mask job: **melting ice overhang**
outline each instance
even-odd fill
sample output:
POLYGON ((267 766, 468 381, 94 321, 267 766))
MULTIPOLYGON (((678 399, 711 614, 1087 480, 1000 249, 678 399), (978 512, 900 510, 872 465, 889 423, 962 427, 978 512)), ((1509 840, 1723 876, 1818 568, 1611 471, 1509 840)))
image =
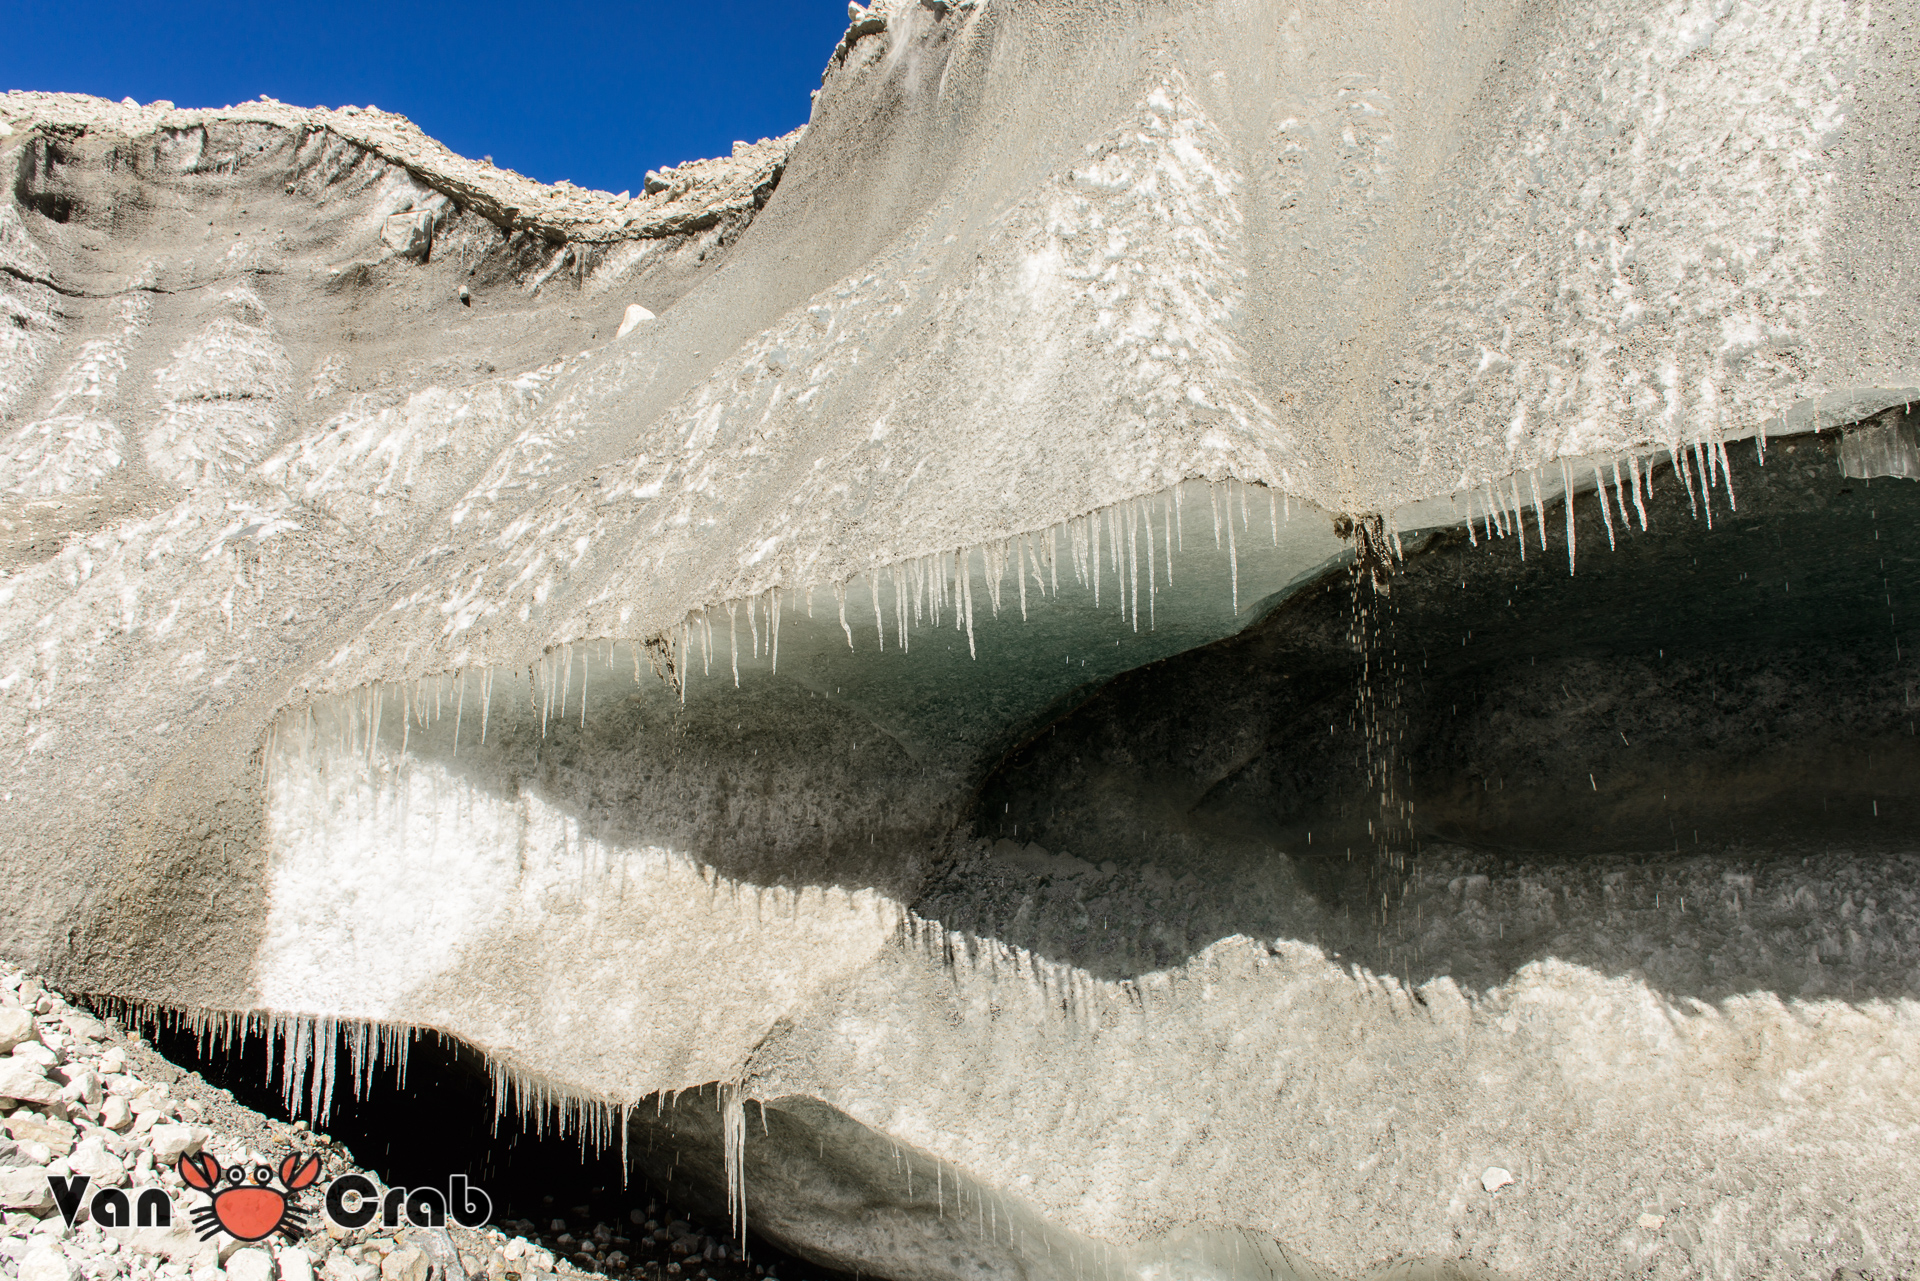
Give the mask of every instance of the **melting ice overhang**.
MULTIPOLYGON (((418 750, 474 751, 499 715, 532 717, 540 723, 588 717, 599 698, 651 697, 679 704, 689 715, 725 718, 752 706, 753 691, 772 681, 845 706, 922 768, 965 777, 1075 697, 1119 673, 1229 636, 1351 554, 1366 532, 1354 515, 1329 513, 1275 488, 1228 479, 1192 480, 1027 534, 883 566, 845 582, 780 587, 690 611, 674 625, 650 634, 614 631, 562 640, 512 677, 489 667, 455 668, 424 679, 371 685, 323 702, 356 709, 342 713, 418 750)), ((1609 520, 1632 521, 1637 494, 1661 462, 1703 500, 1702 519, 1739 499, 1725 480, 1727 440, 1709 436, 1672 446, 1644 445, 1604 455, 1565 458, 1370 517, 1389 552, 1401 555, 1401 537, 1460 526, 1501 537, 1517 535, 1538 554, 1564 557, 1571 573, 1580 553, 1563 494, 1597 492, 1609 520)), ((1920 387, 1839 392, 1793 407, 1751 440, 1764 462, 1766 439, 1868 420, 1920 398, 1920 387)), ((1850 475, 1903 475, 1920 465, 1890 427, 1867 422, 1846 435, 1850 475)))

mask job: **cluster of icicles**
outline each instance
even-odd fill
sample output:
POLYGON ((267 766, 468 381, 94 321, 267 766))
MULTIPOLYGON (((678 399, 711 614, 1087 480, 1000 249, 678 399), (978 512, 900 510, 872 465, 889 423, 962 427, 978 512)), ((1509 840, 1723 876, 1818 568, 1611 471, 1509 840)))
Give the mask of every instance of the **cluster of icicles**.
MULTIPOLYGON (((1014 598, 1026 620, 1030 596, 1059 598, 1063 572, 1101 607, 1102 590, 1124 624, 1139 631, 1157 626, 1157 592, 1174 584, 1175 555, 1184 551, 1184 484, 1007 539, 919 556, 865 574, 878 650, 910 651, 914 628, 948 625, 967 636, 970 657, 977 657, 974 629, 976 567, 994 617, 1014 598)), ((742 632, 750 655, 777 670, 784 590, 777 586, 720 605, 691 610, 678 625, 643 642, 602 639, 561 643, 527 671, 529 707, 539 715, 543 732, 574 705, 584 726, 587 685, 597 657, 603 672, 616 669, 616 649, 625 645, 636 684, 647 667, 684 701, 692 672, 711 677, 717 657, 739 687, 742 632)), ((1536 469, 1464 491, 1466 526, 1472 540, 1515 537, 1525 558, 1529 499, 1540 550, 1547 549, 1546 503, 1576 492, 1578 468, 1589 467, 1612 549, 1616 509, 1623 528, 1645 528, 1658 452, 1596 460, 1560 460, 1562 489, 1543 494, 1536 469)), ((480 741, 485 743, 500 668, 481 667, 394 684, 372 684, 338 701, 336 732, 371 756, 389 711, 401 712, 402 752, 415 725, 424 729, 451 715, 457 756, 470 692, 474 695, 480 741)), ((1262 526, 1276 548, 1291 516, 1290 498, 1268 487, 1229 480, 1206 483, 1215 551, 1226 553, 1232 609, 1237 615, 1241 543, 1262 526), (1263 491, 1265 511, 1254 517, 1250 491, 1263 491)), ((1697 516, 1713 521, 1712 490, 1723 489, 1729 509, 1737 508, 1724 442, 1710 438, 1666 451, 1697 516)), ((830 587, 848 647, 857 648, 857 635, 846 614, 852 580, 830 587)), ((1577 552, 1573 503, 1563 501, 1569 574, 1575 570, 1577 552)), ((1383 530, 1396 558, 1404 555, 1399 532, 1388 515, 1383 530)), ((810 619, 818 587, 800 589, 810 619)), ((303 713, 309 738, 314 714, 310 705, 303 713)))
MULTIPOLYGON (((255 1037, 265 1042, 268 1083, 276 1081, 288 1113, 310 1117, 317 1126, 324 1126, 332 1114, 341 1049, 346 1050, 347 1087, 355 1100, 365 1100, 381 1067, 392 1071, 397 1089, 405 1088, 409 1050, 417 1039, 441 1034, 411 1025, 265 1011, 186 1010, 118 997, 102 997, 97 1001, 100 1011, 131 1027, 150 1026, 193 1035, 200 1054, 232 1055, 255 1037)), ((525 1131, 577 1137, 582 1150, 602 1150, 624 1139, 631 1105, 579 1096, 488 1056, 487 1063, 493 1087, 495 1128, 511 1112, 525 1131)))
MULTIPOLYGON (((1174 582, 1174 557, 1184 546, 1182 485, 1007 539, 913 558, 866 574, 878 649, 888 649, 888 618, 893 620, 892 646, 905 654, 916 627, 950 625, 967 636, 970 656, 978 657, 974 631, 976 562, 992 614, 1016 600, 1024 622, 1030 596, 1059 598, 1063 572, 1101 607, 1102 590, 1124 624, 1139 632, 1143 621, 1149 630, 1157 626, 1156 595, 1174 582), (891 589, 891 609, 884 604, 883 582, 891 589)), ((718 656, 739 686, 742 630, 752 659, 765 659, 776 672, 784 591, 777 586, 721 606, 691 610, 679 625, 644 642, 599 639, 560 644, 527 671, 529 705, 539 716, 543 732, 573 706, 584 725, 587 685, 597 657, 602 671, 614 671, 617 647, 625 645, 636 684, 647 666, 685 701, 688 679, 695 667, 710 677, 718 656)), ((371 758, 389 712, 399 710, 403 753, 412 731, 453 717, 456 756, 471 694, 481 743, 486 741, 500 668, 483 667, 393 684, 375 684, 329 703, 334 734, 371 758)), ((1291 501, 1271 489, 1231 480, 1207 483, 1214 547, 1227 554, 1232 608, 1238 613, 1239 555, 1244 537, 1263 527, 1277 548, 1291 501), (1263 489, 1266 511, 1255 518, 1249 491, 1263 489)), ((831 586, 848 647, 857 648, 856 634, 847 616, 849 582, 831 586)), ((295 714, 294 738, 311 743, 317 724, 313 704, 295 714)), ((816 587, 802 593, 808 617, 814 617, 816 587)), ((276 740, 286 735, 284 723, 273 730, 276 740)))
MULTIPOLYGON (((1651 499, 1657 452, 1644 458, 1631 453, 1610 459, 1584 461, 1592 470, 1595 491, 1608 535, 1609 550, 1615 549, 1615 507, 1622 527, 1630 532, 1636 515, 1642 532, 1649 528, 1645 503, 1651 499)), ((1694 518, 1704 513, 1710 529, 1713 520, 1712 489, 1723 487, 1729 510, 1738 510, 1725 443, 1716 438, 1670 448, 1668 455, 1674 471, 1686 487, 1694 518)), ((1502 485, 1491 480, 1466 491, 1467 529, 1476 546, 1481 538, 1517 536, 1520 555, 1525 559, 1527 534, 1520 472, 1513 472, 1502 485)), ((1535 518, 1535 529, 1542 552, 1547 549, 1547 517, 1536 470, 1525 472, 1535 518)), ((1563 502, 1569 574, 1575 573, 1577 548, 1573 502, 1563 502)), ((1561 495, 1573 496, 1577 482, 1574 459, 1559 459, 1562 480, 1561 495)), ((1757 437, 1757 448, 1764 450, 1764 437, 1757 437)))

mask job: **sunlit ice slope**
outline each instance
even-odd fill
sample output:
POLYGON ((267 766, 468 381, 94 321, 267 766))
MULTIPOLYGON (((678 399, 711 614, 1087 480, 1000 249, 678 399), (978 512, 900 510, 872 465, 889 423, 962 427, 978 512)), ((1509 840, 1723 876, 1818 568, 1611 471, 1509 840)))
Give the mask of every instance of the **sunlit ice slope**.
MULTIPOLYGON (((1840 5, 1334 7, 991 5, 856 12, 800 138, 665 175, 635 202, 484 173, 386 121, 268 106, 212 114, 9 97, 5 385, 8 947, 76 989, 194 1012, 272 1011, 304 1037, 370 1025, 438 1027, 493 1056, 503 1087, 669 1128, 779 1238, 830 1263, 897 1277, 1167 1269, 1166 1275, 1349 1274, 1418 1255, 1559 1275, 1661 1266, 1725 1276, 1906 1258, 1910 906, 1861 861, 1900 855, 1904 810, 1796 871, 1727 854, 1756 831, 1711 811, 1702 865, 1515 869, 1486 850, 1674 856, 1679 820, 1640 786, 1568 827, 1585 750, 1506 761, 1537 677, 1473 667, 1484 769, 1447 769, 1440 696, 1406 697, 1400 644, 1486 631, 1503 589, 1553 567, 1605 618, 1628 594, 1592 575, 1634 531, 1730 547, 1743 519, 1837 546, 1841 445, 1811 434, 1906 404, 1920 378, 1914 326, 1912 14, 1840 5), (1670 908, 1661 882, 1738 915, 1758 884, 1790 919, 1764 956, 1670 908), (1752 496, 1790 439, 1810 480, 1771 508, 1752 496), (1670 975, 1645 960, 1698 945, 1722 961, 1670 975), (1441 610, 1443 568, 1492 546, 1441 610), (1542 912, 1605 924, 1579 940, 1544 930, 1542 912), (1762 1136, 1783 1134, 1814 1175, 1773 1163, 1762 1136)), ((1823 641, 1754 640, 1753 669, 1713 668, 1745 693, 1784 680, 1808 707, 1867 631, 1829 610, 1823 641)), ((1837 720, 1748 779, 1806 843, 1819 824, 1787 780, 1847 732, 1837 720)), ((1672 722, 1667 767, 1721 783, 1738 773, 1706 713, 1672 722)), ((1898 683, 1864 694, 1875 741, 1898 739, 1898 683)), ((1634 567, 1675 582, 1702 548, 1676 541, 1634 567)), ((1912 426, 1897 414, 1873 428, 1903 460, 1912 426)), ((1687 636, 1751 623, 1708 611, 1687 636)))

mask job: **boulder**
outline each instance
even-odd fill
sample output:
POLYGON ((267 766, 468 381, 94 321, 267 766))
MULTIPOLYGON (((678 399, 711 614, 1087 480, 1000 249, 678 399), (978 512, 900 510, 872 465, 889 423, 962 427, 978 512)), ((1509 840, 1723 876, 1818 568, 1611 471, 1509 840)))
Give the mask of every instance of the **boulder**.
POLYGON ((430 1270, 430 1261, 426 1252, 415 1246, 404 1246, 387 1255, 380 1265, 381 1281, 427 1281, 430 1270))
POLYGON ((68 1160, 74 1173, 90 1177, 95 1187, 120 1187, 128 1181, 127 1169, 121 1161, 107 1150, 104 1141, 97 1137, 90 1137, 80 1142, 74 1147, 68 1160))
POLYGON ((224 1269, 228 1281, 276 1281, 277 1271, 274 1255, 266 1249, 255 1246, 244 1246, 234 1252, 225 1260, 224 1269))
POLYGON ((16 1005, 0 1006, 0 1054, 11 1054, 15 1047, 21 1043, 38 1039, 38 1032, 32 1012, 16 1005))
POLYGON ((155 1163, 171 1166, 183 1155, 198 1153, 202 1147, 212 1136, 212 1131, 205 1127, 185 1124, 156 1124, 151 1129, 148 1136, 155 1163))
POLYGON ((381 237, 383 242, 395 256, 425 261, 430 254, 434 227, 433 214, 428 211, 410 211, 389 215, 383 223, 381 237))
POLYGON ((18 1281, 81 1281, 82 1275, 80 1271, 59 1248, 50 1244, 41 1244, 30 1250, 20 1263, 18 1273, 18 1281))
POLYGON ((45 1144, 55 1155, 63 1157, 72 1151, 76 1136, 76 1130, 73 1124, 57 1117, 45 1116, 24 1110, 0 1120, 0 1130, 4 1130, 15 1141, 23 1144, 32 1143, 45 1144))
POLYGON ((14 1055, 0 1061, 0 1099, 11 1099, 30 1104, 47 1105, 58 1101, 60 1085, 48 1078, 44 1070, 23 1056, 14 1055))
POLYGON ((54 1204, 44 1167, 36 1166, 0 1168, 0 1209, 25 1211, 36 1214, 43 1214, 52 1209, 54 1204))

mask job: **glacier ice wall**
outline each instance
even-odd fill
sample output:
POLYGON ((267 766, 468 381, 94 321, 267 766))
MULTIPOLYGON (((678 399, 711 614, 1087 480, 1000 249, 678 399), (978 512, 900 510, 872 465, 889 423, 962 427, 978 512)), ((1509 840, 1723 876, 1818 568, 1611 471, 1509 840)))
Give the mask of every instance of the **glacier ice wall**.
MULTIPOLYGON (((207 113, 32 93, 0 99, 11 198, 0 205, 0 803, 7 817, 4 948, 77 989, 207 1016, 260 1013, 291 1029, 434 1026, 486 1052, 512 1089, 608 1111, 706 1084, 789 1107, 855 1148, 888 1135, 1080 1239, 1132 1250, 1171 1230, 1256 1232, 1341 1273, 1425 1253, 1517 1270, 1625 1270, 1655 1255, 1709 1272, 1902 1259, 1903 1174, 1880 1163, 1910 1135, 1906 905, 1840 850, 1779 881, 1729 863, 1672 874, 1675 895, 1747 875, 1784 901, 1765 947, 1720 941, 1730 987, 1700 987, 1660 872, 1599 883, 1503 870, 1471 847, 1653 816, 1565 793, 1589 742, 1518 719, 1537 675, 1478 686, 1489 719, 1447 741, 1437 716, 1362 680, 1345 721, 1235 764, 1248 801, 1178 795, 1248 737, 1257 689, 1345 681, 1391 612, 1446 579, 1465 535, 1483 597, 1604 559, 1676 581, 1710 523, 1756 574, 1780 511, 1745 499, 1761 450, 1897 409, 1818 468, 1884 486, 1914 392, 1915 20, 1908 8, 1821 2, 1390 6, 1034 3, 888 4, 855 15, 800 134, 648 177, 638 200, 537 183, 451 154, 384 112, 258 104, 207 113), (1802 1224, 1795 1184, 1872 1187, 1834 1243, 1802 1224), (1260 673, 1189 701, 1196 734, 1166 731, 1170 690, 1230 652, 1260 673), (1577 945, 1539 931, 1553 897, 1636 923, 1577 945), (1520 769, 1495 743, 1537 745, 1546 785, 1500 812, 1490 785, 1520 769), (1307 854, 1336 830, 1401 879, 1381 884, 1307 854), (1439 961, 1416 976, 1395 934, 1407 912, 1439 961), (1804 1178, 1753 1145, 1764 1133, 1815 1154, 1804 1178), (1454 747, 1490 765, 1419 794, 1454 747), (1640 1223, 1671 1205, 1711 1207, 1663 1237, 1640 1223), (1493 1200, 1478 1171, 1504 1162, 1528 1191, 1493 1200), (1841 963, 1878 976, 1864 989, 1810 982, 1841 963), (1161 840, 1202 861, 1177 877, 1153 861, 1161 840), (1467 851, 1405 863, 1416 832, 1467 851), (1400 575, 1373 616, 1340 611, 1400 575), (1363 787, 1334 769, 1360 741, 1363 787)), ((850 1235, 844 1204, 787 1205, 794 1245, 890 1275, 923 1265, 925 1238, 850 1235)), ((1712 623, 1754 651, 1743 691, 1828 689, 1734 614, 1712 623)), ((1674 758, 1723 783, 1725 752, 1674 758)), ((1783 753, 1766 795, 1795 809, 1783 753)), ((1884 666, 1858 638, 1822 652, 1884 666)))

